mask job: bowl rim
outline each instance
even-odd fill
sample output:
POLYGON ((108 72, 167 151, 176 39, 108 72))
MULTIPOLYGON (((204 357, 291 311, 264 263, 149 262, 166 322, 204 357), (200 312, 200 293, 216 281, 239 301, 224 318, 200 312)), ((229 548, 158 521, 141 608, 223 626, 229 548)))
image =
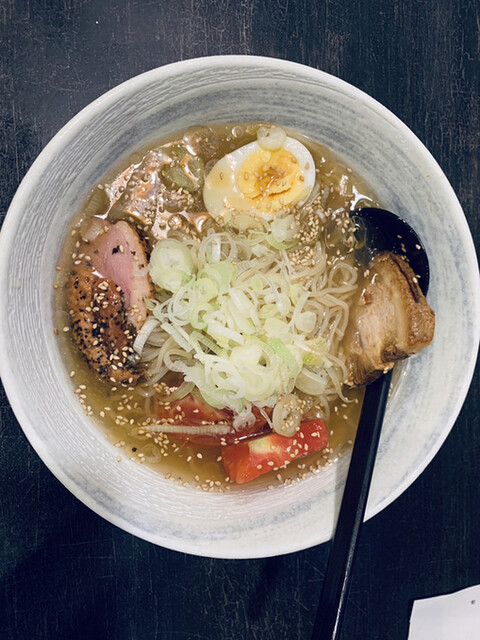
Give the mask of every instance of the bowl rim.
MULTIPOLYGON (((7 267, 17 228, 20 223, 24 200, 29 193, 30 183, 35 182, 61 146, 76 136, 95 115, 124 95, 130 95, 143 89, 154 80, 171 77, 183 72, 243 66, 295 72, 302 79, 327 82, 329 86, 360 100, 404 135, 409 144, 419 150, 427 163, 433 179, 439 180, 447 186, 450 195, 448 205, 457 224, 462 245, 465 250, 466 267, 472 287, 480 293, 480 277, 475 248, 468 224, 459 201, 442 169, 422 142, 396 115, 372 97, 348 82, 318 69, 283 59, 261 56, 239 55, 222 55, 192 58, 160 66, 133 77, 112 88, 87 105, 64 125, 53 137, 39 154, 22 180, 8 209, 0 234, 0 309, 4 310, 2 317, 6 316, 8 293, 7 267)), ((156 544, 167 545, 156 537, 140 530, 122 517, 107 511, 75 481, 67 476, 51 456, 22 407, 22 398, 17 392, 14 373, 8 358, 0 358, 0 373, 7 396, 17 419, 28 440, 44 463, 69 491, 88 507, 111 523, 130 533, 156 544)), ((374 507, 367 506, 365 519, 369 519, 381 511, 403 493, 425 469, 437 453, 457 419, 471 383, 475 368, 480 338, 480 295, 474 301, 476 310, 471 327, 473 342, 470 361, 466 365, 461 388, 455 404, 450 410, 451 419, 447 421, 434 446, 415 469, 406 475, 395 491, 388 495, 374 507)), ((191 544, 184 541, 177 545, 170 540, 167 548, 196 555, 225 558, 251 558, 290 553, 319 543, 308 539, 301 547, 297 544, 284 545, 270 554, 239 553, 233 548, 229 555, 224 550, 216 556, 214 545, 210 544, 208 555, 198 544, 191 544)), ((6 354, 8 338, 4 323, 0 321, 0 353, 6 354)))

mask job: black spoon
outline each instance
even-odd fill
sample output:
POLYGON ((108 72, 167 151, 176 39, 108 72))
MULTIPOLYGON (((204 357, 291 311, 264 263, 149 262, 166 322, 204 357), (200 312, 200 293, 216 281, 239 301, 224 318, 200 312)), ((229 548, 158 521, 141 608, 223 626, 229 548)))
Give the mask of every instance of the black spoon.
MULTIPOLYGON (((314 625, 312 640, 335 640, 339 638, 347 600, 353 561, 364 516, 390 385, 392 372, 390 371, 367 386, 341 505, 314 625)), ((429 282, 429 267, 426 252, 416 233, 406 222, 391 212, 382 209, 364 208, 351 213, 359 229, 366 234, 362 258, 366 262, 377 252, 385 250, 406 256, 414 272, 418 276, 421 289, 426 294, 429 282)))

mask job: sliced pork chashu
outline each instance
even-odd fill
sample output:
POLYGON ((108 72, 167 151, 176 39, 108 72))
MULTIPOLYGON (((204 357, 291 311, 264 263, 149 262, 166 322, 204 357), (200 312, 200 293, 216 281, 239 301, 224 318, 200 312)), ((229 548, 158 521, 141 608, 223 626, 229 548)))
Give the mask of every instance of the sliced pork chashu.
POLYGON ((373 259, 369 266, 369 273, 366 284, 352 307, 348 326, 344 339, 344 344, 348 373, 346 384, 350 386, 358 386, 370 383, 392 367, 395 362, 418 352, 430 344, 433 338, 435 323, 435 316, 421 290, 416 277, 406 260, 392 253, 382 252, 373 259))

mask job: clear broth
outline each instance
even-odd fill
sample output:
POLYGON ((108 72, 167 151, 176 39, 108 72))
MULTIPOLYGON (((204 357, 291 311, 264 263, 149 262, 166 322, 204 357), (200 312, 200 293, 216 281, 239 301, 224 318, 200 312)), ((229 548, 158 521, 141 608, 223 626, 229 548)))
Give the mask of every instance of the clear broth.
MULTIPOLYGON (((178 441, 170 436, 149 433, 137 425, 145 418, 145 401, 140 388, 117 388, 101 381, 89 367, 70 338, 68 313, 66 301, 66 287, 72 263, 72 256, 76 251, 80 237, 79 232, 82 222, 89 217, 102 214, 100 191, 133 164, 139 166, 146 152, 181 139, 196 128, 191 128, 150 145, 132 155, 126 162, 109 172, 92 192, 81 210, 73 219, 60 256, 55 285, 55 300, 57 311, 57 332, 61 350, 77 396, 87 414, 93 418, 104 431, 109 441, 119 449, 116 458, 120 464, 126 457, 145 464, 173 481, 208 491, 225 491, 236 487, 226 479, 220 455, 220 447, 201 447, 178 441)), ((345 392, 348 401, 337 400, 330 406, 331 414, 327 426, 330 435, 328 448, 291 462, 287 468, 267 473, 247 486, 270 486, 280 483, 292 483, 333 462, 349 449, 354 438, 362 404, 364 389, 353 389, 345 392)), ((375 195, 356 174, 327 148, 293 132, 291 135, 301 141, 311 152, 316 165, 318 182, 330 186, 324 207, 333 211, 341 207, 351 210, 361 205, 371 206, 376 203, 375 195)), ((210 125, 219 141, 213 158, 207 158, 207 165, 235 149, 256 139, 256 132, 261 123, 210 125)), ((135 223, 143 233, 146 227, 127 214, 124 219, 135 223)), ((204 211, 196 210, 192 216, 205 220, 204 211)), ((172 212, 165 215, 165 220, 176 214, 172 212)))

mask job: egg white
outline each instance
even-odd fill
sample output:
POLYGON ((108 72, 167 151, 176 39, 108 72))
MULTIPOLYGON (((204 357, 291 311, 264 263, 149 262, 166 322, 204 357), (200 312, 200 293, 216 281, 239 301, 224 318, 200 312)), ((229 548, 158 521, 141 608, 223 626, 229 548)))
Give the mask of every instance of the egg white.
MULTIPOLYGON (((287 136, 279 151, 289 152, 296 159, 303 179, 301 187, 296 189, 293 197, 289 193, 275 194, 269 197, 273 200, 274 210, 270 212, 265 210, 265 205, 252 204, 252 198, 244 194, 239 184, 241 171, 248 165, 249 161, 254 159, 259 151, 269 153, 256 141, 245 145, 221 158, 213 167, 206 178, 203 193, 204 203, 209 214, 216 219, 222 218, 227 222, 232 223, 241 228, 257 226, 259 219, 270 221, 277 215, 296 204, 301 205, 307 200, 313 188, 315 181, 315 164, 309 151, 301 142, 287 136)), ((269 150, 273 152, 278 150, 269 150)))

